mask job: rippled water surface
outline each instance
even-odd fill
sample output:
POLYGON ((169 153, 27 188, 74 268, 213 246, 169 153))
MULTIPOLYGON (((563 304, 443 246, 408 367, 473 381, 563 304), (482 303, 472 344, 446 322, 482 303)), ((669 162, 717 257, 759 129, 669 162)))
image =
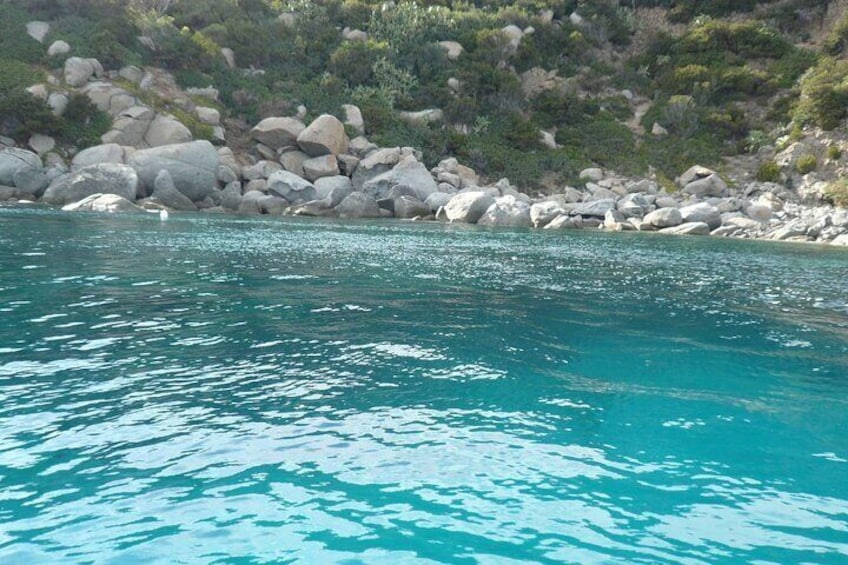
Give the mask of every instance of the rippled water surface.
POLYGON ((243 219, 195 216, 114 217, 0 209, 0 563, 339 563, 343 564, 692 563, 847 563, 848 543, 848 251, 809 246, 626 234, 503 232, 435 225, 243 219))

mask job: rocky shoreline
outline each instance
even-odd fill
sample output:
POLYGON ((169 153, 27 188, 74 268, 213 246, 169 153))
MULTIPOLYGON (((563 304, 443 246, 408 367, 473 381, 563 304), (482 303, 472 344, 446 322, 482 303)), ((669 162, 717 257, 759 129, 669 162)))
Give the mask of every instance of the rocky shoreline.
POLYGON ((104 135, 102 144, 79 151, 59 151, 51 138, 34 132, 26 149, 14 146, 13 140, 0 139, 0 202, 41 202, 70 211, 128 212, 161 209, 173 210, 350 218, 393 218, 458 222, 487 226, 648 231, 680 235, 701 235, 848 245, 848 211, 819 201, 810 203, 780 184, 759 181, 731 187, 715 170, 694 166, 675 179, 676 187, 662 187, 652 179, 623 177, 595 167, 581 172, 579 187, 566 186, 535 198, 517 190, 506 178, 487 184, 472 169, 449 157, 430 170, 423 164, 420 152, 410 147, 378 147, 361 134, 365 128, 358 107, 344 105, 345 122, 327 113, 305 123, 306 109, 300 108, 297 115, 265 118, 250 131, 251 147, 238 153, 224 144, 227 137, 213 104, 217 94, 212 87, 183 96, 165 72, 131 67, 106 73, 97 60, 72 57, 66 60, 62 78, 49 75, 47 84, 34 85, 29 90, 34 96, 43 96, 58 113, 67 94, 80 91, 113 119, 112 129, 104 135), (166 90, 214 132, 212 141, 193 140, 190 130, 172 115, 147 106, 128 84, 162 94, 166 90), (211 106, 193 102, 205 96, 211 106))
POLYGON ((108 143, 79 152, 67 170, 56 164, 46 166, 35 152, 17 148, 0 148, 0 203, 44 203, 67 211, 138 212, 157 210, 218 212, 249 215, 287 215, 348 218, 392 218, 456 222, 496 227, 523 227, 545 229, 600 229, 612 231, 650 231, 678 235, 698 235, 848 245, 848 211, 827 205, 807 206, 794 199, 792 192, 775 183, 752 183, 743 190, 731 190, 716 172, 695 166, 676 179, 681 190, 669 193, 650 180, 619 177, 594 168, 581 172, 582 189, 570 186, 557 193, 533 198, 515 189, 506 178, 489 185, 481 183, 474 171, 449 158, 428 171, 413 148, 378 148, 361 138, 335 145, 328 137, 344 131, 336 117, 322 116, 304 128, 294 141, 301 140, 280 162, 263 160, 242 168, 227 147, 216 148, 207 141, 192 141, 141 150, 108 143))

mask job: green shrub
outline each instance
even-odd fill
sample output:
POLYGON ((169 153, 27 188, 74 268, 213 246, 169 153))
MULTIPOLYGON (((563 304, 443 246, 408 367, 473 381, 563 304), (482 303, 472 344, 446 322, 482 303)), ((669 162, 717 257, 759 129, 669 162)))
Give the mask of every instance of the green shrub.
POLYGON ((36 71, 28 65, 19 61, 0 58, 0 96, 17 89, 25 88, 43 80, 43 74, 36 71))
POLYGON ((801 97, 796 106, 792 116, 797 123, 804 124, 810 123, 827 130, 835 129, 848 114, 848 61, 843 60, 839 61, 832 58, 825 57, 805 75, 801 83, 801 97))
POLYGON ((842 154, 842 149, 837 145, 830 145, 827 150, 827 155, 828 159, 833 160, 837 160, 841 158, 842 154))
POLYGON ((351 87, 370 84, 374 84, 374 78, 373 67, 378 60, 385 59, 388 54, 388 45, 384 42, 370 40, 366 42, 358 41, 348 41, 341 44, 332 54, 329 61, 329 71, 344 79, 351 87))
POLYGON ((840 55, 844 50, 848 41, 848 14, 838 22, 834 26, 822 44, 823 51, 829 55, 834 56, 840 55))
POLYGON ((802 156, 797 159, 794 165, 795 168, 798 173, 804 175, 816 170, 818 163, 816 156, 811 154, 807 154, 802 156))
POLYGON ((781 173, 780 166, 773 160, 769 160, 762 163, 758 169, 756 175, 756 180, 762 182, 779 182, 781 173))
POLYGON ((60 132, 61 123, 44 101, 31 95, 23 89, 17 88, 0 95, 0 133, 14 139, 18 142, 24 142, 32 133, 41 133, 54 136, 60 132))
POLYGON ((634 153, 635 144, 633 133, 624 125, 616 121, 610 115, 601 115, 596 119, 572 127, 559 129, 556 135, 556 142, 566 148, 570 148, 576 155, 581 155, 587 160, 598 165, 607 166, 624 161, 630 155, 634 153))
POLYGON ((98 109, 85 94, 74 93, 70 95, 66 109, 62 117, 59 136, 63 141, 72 144, 81 149, 102 143, 100 137, 112 127, 112 119, 108 114, 98 109))
POLYGON ((828 184, 824 191, 825 198, 829 200, 833 204, 839 207, 848 208, 848 179, 839 179, 828 184))
POLYGON ((5 3, 0 3, 0 44, 0 55, 5 59, 19 61, 25 63, 38 63, 43 57, 45 47, 26 33, 26 23, 33 18, 23 10, 5 3))

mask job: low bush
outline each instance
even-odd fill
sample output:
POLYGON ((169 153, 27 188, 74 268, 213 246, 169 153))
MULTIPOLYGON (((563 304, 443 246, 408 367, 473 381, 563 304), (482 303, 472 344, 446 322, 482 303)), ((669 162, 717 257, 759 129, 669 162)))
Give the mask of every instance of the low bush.
POLYGON ((828 184, 824 191, 825 198, 836 206, 848 208, 848 179, 839 179, 828 184))
POLYGON ((848 114, 848 61, 825 57, 802 78, 800 98, 793 112, 793 120, 800 124, 812 124, 827 130, 835 129, 848 114))
POLYGON ((762 182, 779 182, 781 173, 780 166, 773 160, 769 160, 762 163, 758 169, 756 175, 756 180, 762 182))
POLYGON ((74 93, 69 98, 67 106, 61 120, 59 135, 62 140, 81 149, 101 143, 101 136, 111 128, 112 120, 110 116, 96 107, 85 94, 74 93))
POLYGON ((816 156, 811 154, 806 154, 799 157, 794 164, 795 170, 800 174, 804 175, 816 170, 818 163, 816 156))
POLYGON ((57 135, 61 130, 61 122, 42 99, 33 96, 21 88, 15 88, 0 95, 0 133, 11 138, 20 143, 24 142, 34 133, 41 133, 49 135, 57 135))

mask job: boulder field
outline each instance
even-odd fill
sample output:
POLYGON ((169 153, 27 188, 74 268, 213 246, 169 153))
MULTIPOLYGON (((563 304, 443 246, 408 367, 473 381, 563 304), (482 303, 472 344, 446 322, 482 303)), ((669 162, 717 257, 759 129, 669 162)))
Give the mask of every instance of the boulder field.
POLYGON ((229 147, 215 147, 209 141, 194 141, 142 149, 111 144, 92 147, 77 154, 70 167, 44 164, 37 153, 19 148, 0 148, 0 201, 39 201, 71 211, 132 212, 151 210, 195 211, 349 218, 398 218, 475 224, 487 227, 557 229, 602 229, 612 231, 648 231, 676 235, 699 235, 848 244, 848 210, 822 205, 804 205, 789 191, 777 184, 753 182, 742 188, 730 188, 715 171, 695 166, 677 179, 677 190, 667 191, 648 179, 625 178, 599 169, 588 169, 581 174, 581 187, 568 186, 555 193, 534 198, 518 191, 506 178, 487 185, 472 170, 449 157, 428 171, 416 150, 408 147, 379 148, 360 137, 349 140, 327 115, 318 118, 320 127, 302 126, 290 118, 277 122, 290 133, 269 133, 274 125, 264 124, 257 131, 257 140, 277 140, 279 160, 260 159, 249 165, 239 165, 229 147), (315 158, 346 164, 324 176, 306 172, 315 158), (286 155, 303 151, 305 159, 286 159, 286 155), (297 140, 306 132, 308 141, 302 147, 297 140), (303 149, 323 154, 311 158, 303 149))

